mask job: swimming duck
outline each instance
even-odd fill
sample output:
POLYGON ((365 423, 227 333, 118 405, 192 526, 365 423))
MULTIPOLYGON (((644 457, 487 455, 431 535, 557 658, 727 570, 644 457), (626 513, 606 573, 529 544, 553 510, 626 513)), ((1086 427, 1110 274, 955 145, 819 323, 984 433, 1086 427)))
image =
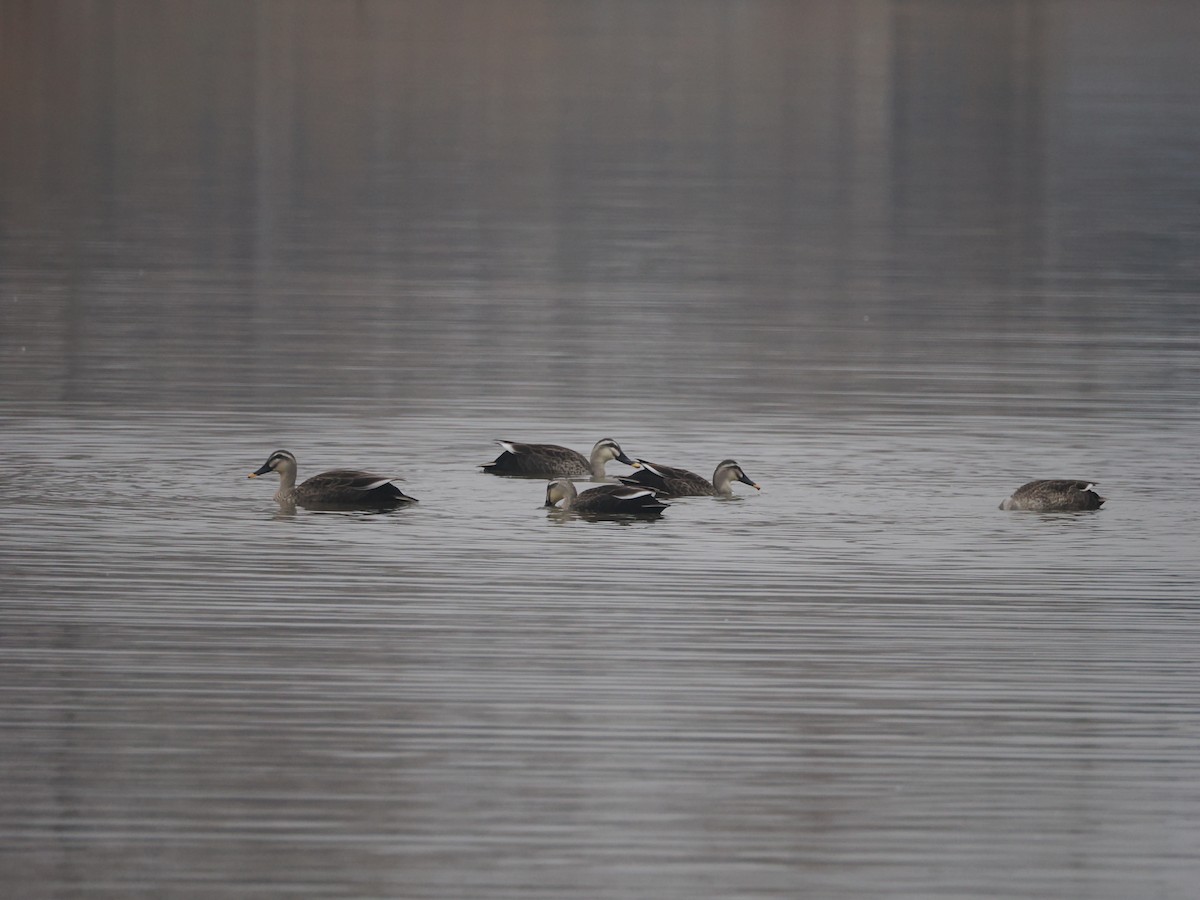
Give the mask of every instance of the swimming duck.
POLYGON ((738 463, 732 459, 723 460, 716 468, 711 482, 697 474, 685 469, 661 465, 638 459, 640 470, 632 475, 620 478, 624 484, 650 487, 662 496, 714 496, 729 497, 733 496, 732 483, 738 481, 759 490, 760 486, 749 478, 738 463))
POLYGON ((485 472, 498 475, 546 478, 585 476, 601 479, 605 477, 605 464, 614 459, 636 468, 638 464, 626 455, 617 442, 610 438, 603 438, 594 445, 589 458, 574 450, 562 446, 550 444, 534 444, 497 440, 503 451, 495 460, 482 466, 485 472))
POLYGON ((275 471, 280 477, 280 486, 274 497, 282 506, 300 506, 312 509, 386 509, 417 502, 416 498, 405 495, 389 478, 360 471, 340 469, 323 472, 296 486, 297 458, 288 450, 276 450, 258 470, 249 474, 250 479, 275 471))
POLYGON ((1094 492, 1095 483, 1081 480, 1035 480, 1020 487, 1000 504, 1000 510, 1022 510, 1042 512, 1079 511, 1099 509, 1106 499, 1094 492))
POLYGON ((600 515, 658 515, 669 506, 660 501, 651 489, 619 485, 603 485, 578 493, 574 483, 567 479, 556 479, 547 484, 545 506, 583 514, 600 515))

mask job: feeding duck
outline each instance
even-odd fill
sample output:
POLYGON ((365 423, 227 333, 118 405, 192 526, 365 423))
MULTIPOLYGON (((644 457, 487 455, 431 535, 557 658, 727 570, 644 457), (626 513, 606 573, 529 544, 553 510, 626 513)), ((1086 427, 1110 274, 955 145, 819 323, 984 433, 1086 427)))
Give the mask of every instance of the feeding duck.
POLYGON ((258 470, 249 474, 250 479, 275 471, 280 477, 280 486, 274 497, 282 506, 300 506, 312 509, 386 509, 417 502, 416 498, 405 495, 391 478, 354 470, 336 469, 317 474, 296 486, 297 462, 295 455, 286 450, 276 450, 258 470))
POLYGON ((658 515, 669 506, 660 501, 649 488, 621 485, 603 485, 578 493, 574 483, 568 479, 556 479, 547 484, 545 506, 583 514, 600 515, 658 515))
POLYGON ((1000 504, 1000 510, 1022 510, 1043 512, 1098 510, 1106 500, 1094 491, 1095 483, 1081 480, 1035 480, 1020 487, 1000 504))
POLYGON ((732 482, 737 481, 761 491, 760 486, 748 477, 738 463, 732 459, 723 460, 716 468, 711 482, 699 475, 686 469, 662 465, 639 459, 640 470, 632 475, 621 477, 624 484, 649 487, 664 496, 714 496, 733 497, 732 482))
POLYGON ((496 440, 504 450, 495 460, 482 466, 485 472, 498 475, 546 478, 588 476, 598 479, 605 478, 605 467, 608 461, 616 460, 637 468, 637 463, 626 455, 617 442, 611 438, 603 438, 594 445, 589 458, 574 450, 562 446, 550 444, 535 444, 496 440))

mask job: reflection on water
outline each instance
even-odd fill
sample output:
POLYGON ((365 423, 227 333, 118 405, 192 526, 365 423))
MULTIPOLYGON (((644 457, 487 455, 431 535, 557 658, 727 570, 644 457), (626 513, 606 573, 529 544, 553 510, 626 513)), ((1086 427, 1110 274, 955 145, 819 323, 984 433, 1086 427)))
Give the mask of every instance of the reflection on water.
POLYGON ((0 757, 0 887, 22 896, 348 897, 1189 896, 1198 873, 1197 489, 1194 480, 1200 385, 1193 146, 1200 131, 1199 22, 1183 5, 887 2, 168 4, 121 0, 79 4, 0 2, 0 502, 0 757), (584 447, 615 434, 628 454, 704 471, 732 455, 763 488, 733 499, 677 497, 659 520, 590 521, 545 510, 545 481, 483 475, 498 436, 584 447), (420 504, 391 514, 282 511, 248 472, 276 446, 294 449, 308 474, 341 467, 396 473, 420 504), (1036 477, 1095 479, 1109 503, 1084 515, 1001 514, 998 503, 1036 477))

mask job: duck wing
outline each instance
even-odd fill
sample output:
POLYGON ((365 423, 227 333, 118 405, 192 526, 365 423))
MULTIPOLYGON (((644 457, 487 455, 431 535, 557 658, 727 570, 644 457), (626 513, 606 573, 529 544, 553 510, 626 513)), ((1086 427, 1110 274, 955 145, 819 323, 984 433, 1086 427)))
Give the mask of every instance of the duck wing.
POLYGON ((524 477, 551 478, 591 474, 590 461, 577 451, 559 445, 547 444, 534 444, 497 440, 503 451, 495 460, 482 466, 484 471, 492 474, 524 477))
POLYGON ((704 477, 683 468, 668 466, 639 459, 640 469, 631 475, 620 477, 623 484, 648 487, 665 496, 709 496, 717 494, 713 484, 704 477))
POLYGON ((307 506, 366 508, 388 507, 417 502, 416 498, 404 494, 391 478, 357 470, 339 469, 321 473, 308 479, 296 489, 296 503, 307 506))
POLYGON ((645 487, 630 486, 623 485, 605 485, 583 491, 577 497, 571 507, 574 511, 586 514, 617 515, 658 515, 669 506, 658 499, 654 491, 645 487))
POLYGON ((1106 500, 1093 490, 1096 482, 1074 479, 1044 479, 1025 483, 1000 505, 1003 510, 1024 510, 1048 512, 1065 511, 1078 511, 1099 509, 1106 500))

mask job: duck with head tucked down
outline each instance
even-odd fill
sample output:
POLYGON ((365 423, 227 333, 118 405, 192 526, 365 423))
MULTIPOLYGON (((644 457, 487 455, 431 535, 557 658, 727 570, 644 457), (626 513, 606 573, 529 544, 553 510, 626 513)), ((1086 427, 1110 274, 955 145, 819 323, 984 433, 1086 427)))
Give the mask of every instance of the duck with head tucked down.
POLYGON ((1000 504, 1000 510, 1018 510, 1042 512, 1068 512, 1096 510, 1107 500, 1093 490, 1095 483, 1090 481, 1062 479, 1034 480, 1021 486, 1000 504))
POLYGON ((761 490, 759 485, 748 477, 740 465, 733 459, 723 460, 717 465, 711 482, 695 473, 685 469, 658 464, 639 459, 640 471, 621 478, 622 483, 653 488, 660 496, 716 496, 728 498, 733 496, 732 485, 736 480, 757 490, 761 490))
POLYGON ((322 472, 296 486, 297 458, 288 450, 276 450, 258 470, 249 474, 250 479, 273 472, 280 476, 280 486, 273 498, 284 507, 299 506, 316 510, 389 509, 417 502, 416 498, 404 494, 391 478, 355 470, 339 469, 322 472))
POLYGON ((497 440, 503 451, 493 462, 482 465, 483 471, 497 475, 544 478, 581 477, 589 476, 595 479, 604 479, 606 462, 616 460, 636 468, 638 464, 626 455, 618 443, 612 438, 603 438, 595 444, 589 458, 570 448, 552 444, 536 444, 497 440))
POLYGON ((578 493, 574 483, 568 479, 556 479, 547 484, 545 506, 586 515, 603 516, 658 516, 669 506, 656 497, 651 489, 619 485, 602 485, 578 493))

